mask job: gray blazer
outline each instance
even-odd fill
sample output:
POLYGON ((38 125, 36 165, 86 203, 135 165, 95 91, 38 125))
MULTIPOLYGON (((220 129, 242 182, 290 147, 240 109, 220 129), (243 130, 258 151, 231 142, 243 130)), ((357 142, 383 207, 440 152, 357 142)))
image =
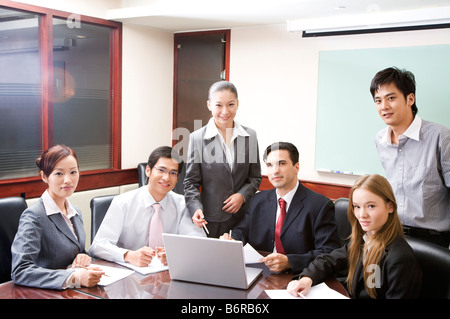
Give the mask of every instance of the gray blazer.
POLYGON ((56 289, 61 289, 64 282, 74 270, 66 269, 73 261, 78 253, 85 253, 85 234, 81 214, 77 208, 78 214, 71 219, 76 233, 79 240, 76 239, 69 227, 60 214, 54 214, 47 217, 42 198, 40 200, 28 208, 22 213, 19 224, 18 230, 11 248, 12 256, 12 271, 11 276, 14 282, 21 285, 43 288, 56 289))
POLYGON ((239 193, 243 196, 245 201, 240 210, 234 216, 240 220, 247 210, 251 199, 257 191, 262 180, 258 144, 255 130, 242 126, 250 136, 238 136, 235 142, 235 155, 233 172, 228 164, 219 138, 204 139, 207 125, 190 134, 189 146, 186 167, 186 176, 184 182, 186 203, 191 215, 198 209, 202 209, 206 220, 212 222, 223 222, 229 220, 233 214, 226 213, 222 209, 224 200, 235 193, 239 193))

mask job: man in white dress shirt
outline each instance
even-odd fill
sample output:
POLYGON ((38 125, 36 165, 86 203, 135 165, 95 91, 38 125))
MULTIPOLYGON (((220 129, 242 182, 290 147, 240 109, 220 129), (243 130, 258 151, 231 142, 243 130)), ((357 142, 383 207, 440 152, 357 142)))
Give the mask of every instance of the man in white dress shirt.
POLYGON ((163 247, 149 247, 149 237, 151 237, 150 224, 155 213, 154 203, 160 203, 159 215, 162 221, 162 232, 206 237, 205 232, 192 223, 191 216, 186 208, 184 196, 175 193, 171 191, 177 183, 178 177, 183 168, 184 163, 178 153, 170 147, 164 146, 156 149, 150 155, 146 169, 146 173, 149 178, 148 184, 139 188, 117 196, 113 200, 98 231, 89 251, 91 256, 111 261, 128 262, 137 266, 146 266, 151 263, 152 258, 157 254, 161 261, 165 264, 165 252, 163 247))

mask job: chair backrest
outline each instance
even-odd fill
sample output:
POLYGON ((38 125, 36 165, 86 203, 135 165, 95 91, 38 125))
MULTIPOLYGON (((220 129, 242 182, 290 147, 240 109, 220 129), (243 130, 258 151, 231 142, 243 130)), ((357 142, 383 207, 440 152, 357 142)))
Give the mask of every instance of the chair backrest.
POLYGON ((138 181, 139 187, 140 187, 147 184, 148 182, 148 177, 147 177, 145 172, 147 164, 148 163, 139 163, 137 167, 138 173, 138 181))
POLYGON ((9 197, 0 199, 0 283, 11 280, 11 246, 17 231, 21 214, 27 208, 27 204, 24 198, 20 197, 9 197))
POLYGON ((439 298, 444 299, 450 299, 450 250, 446 248, 421 239, 409 236, 405 236, 407 241, 412 248, 418 260, 420 266, 423 272, 423 277, 420 298, 431 298, 435 299, 439 298))
MULTIPOLYGON (((145 171, 147 164, 148 163, 139 163, 137 167, 138 173, 138 179, 139 187, 140 187, 147 184, 148 182, 148 178, 146 175, 145 171)), ((182 172, 181 172, 176 185, 173 190, 174 192, 179 194, 184 195, 184 187, 183 183, 185 176, 185 170, 184 168, 182 172)))
POLYGON ((103 195, 105 196, 100 196, 92 198, 90 202, 91 214, 91 244, 98 230, 113 199, 117 195, 103 195))
POLYGON ((338 198, 335 202, 335 217, 337 225, 339 238, 341 246, 345 245, 349 241, 348 237, 350 236, 352 229, 349 221, 347 215, 348 204, 349 202, 348 198, 338 198))

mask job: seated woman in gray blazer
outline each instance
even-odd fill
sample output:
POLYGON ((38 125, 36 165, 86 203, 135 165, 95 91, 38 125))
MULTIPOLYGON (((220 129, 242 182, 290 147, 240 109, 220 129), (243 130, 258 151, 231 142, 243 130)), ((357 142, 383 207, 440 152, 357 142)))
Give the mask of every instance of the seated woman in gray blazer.
POLYGON ((90 287, 96 285, 104 273, 98 268, 85 269, 76 267, 86 267, 90 265, 91 259, 85 252, 85 235, 81 213, 67 199, 76 189, 79 178, 79 172, 77 156, 73 150, 63 145, 55 145, 43 153, 36 161, 42 180, 49 186, 37 202, 28 208, 22 213, 17 233, 11 248, 12 256, 12 272, 11 277, 16 284, 41 288, 60 289, 83 286, 90 287))

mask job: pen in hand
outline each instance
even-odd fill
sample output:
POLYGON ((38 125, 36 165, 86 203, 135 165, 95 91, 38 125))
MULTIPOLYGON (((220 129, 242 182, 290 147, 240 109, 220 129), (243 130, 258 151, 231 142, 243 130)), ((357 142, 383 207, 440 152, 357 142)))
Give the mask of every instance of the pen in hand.
POLYGON ((202 223, 204 229, 209 236, 209 231, 206 226, 205 222, 202 223))
POLYGON ((298 296, 303 299, 307 299, 307 298, 301 291, 300 293, 299 291, 298 296))
MULTIPOLYGON (((78 264, 75 264, 75 267, 84 268, 82 269, 89 270, 94 270, 96 269, 92 269, 78 264)), ((103 275, 109 277, 105 272, 103 275)))

